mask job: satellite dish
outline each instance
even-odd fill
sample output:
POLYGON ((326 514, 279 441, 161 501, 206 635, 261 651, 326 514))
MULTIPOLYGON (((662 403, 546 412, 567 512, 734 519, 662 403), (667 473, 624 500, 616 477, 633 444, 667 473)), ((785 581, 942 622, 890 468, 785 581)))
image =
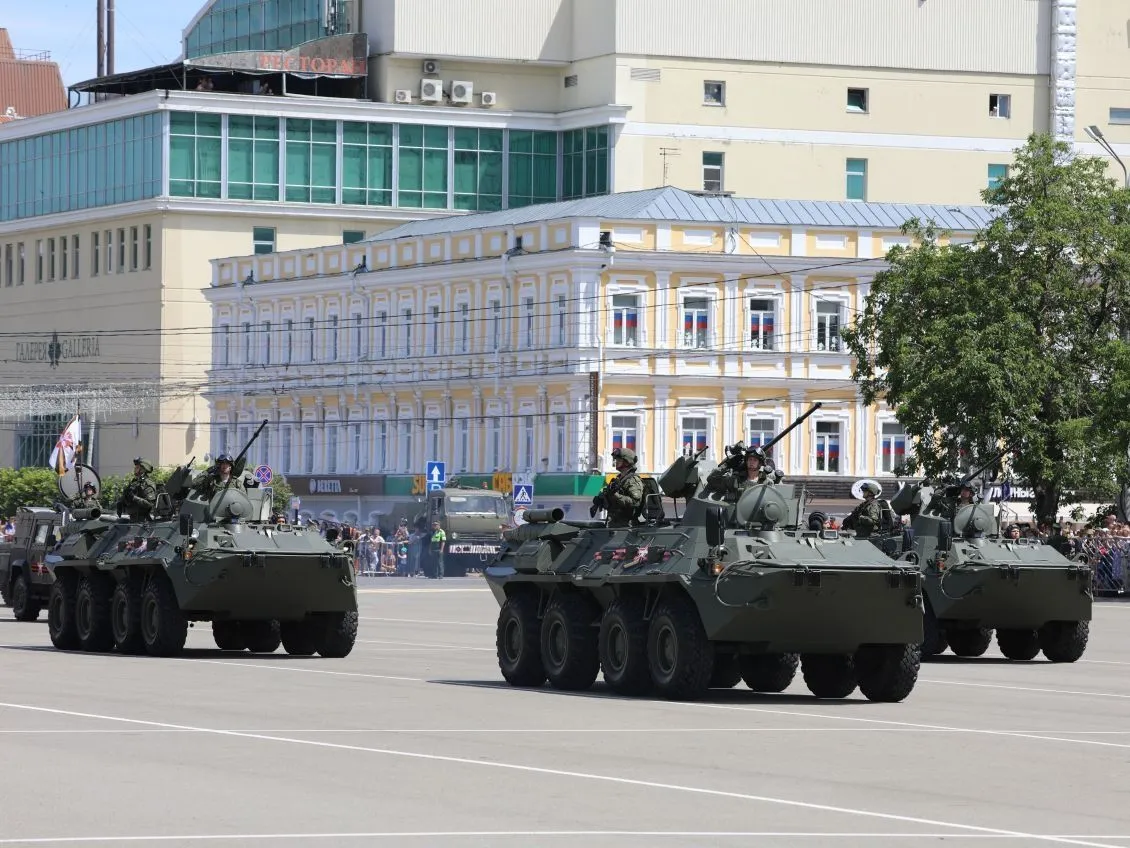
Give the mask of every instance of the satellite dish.
POLYGON ((851 487, 851 495, 858 500, 863 500, 862 486, 867 483, 870 483, 878 487, 880 496, 882 493, 882 486, 875 480, 868 478, 857 480, 851 487))
POLYGON ((96 496, 100 496, 102 492, 102 484, 99 476, 93 468, 84 464, 78 464, 72 471, 58 478, 57 484, 60 494, 67 499, 72 499, 81 495, 83 489, 87 483, 91 483, 95 486, 96 496))

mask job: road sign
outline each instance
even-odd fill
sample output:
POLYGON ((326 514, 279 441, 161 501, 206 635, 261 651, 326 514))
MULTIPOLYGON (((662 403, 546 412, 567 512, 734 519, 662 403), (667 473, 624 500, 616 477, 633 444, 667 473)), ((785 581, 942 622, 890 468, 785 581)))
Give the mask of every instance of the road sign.
POLYGON ((427 484, 427 490, 429 493, 435 491, 442 491, 444 488, 444 483, 440 482, 433 482, 429 481, 427 484))
POLYGON ((513 487, 513 504, 516 506, 528 506, 532 504, 533 490, 533 485, 521 484, 513 487))
POLYGON ((301 498, 296 496, 291 498, 289 502, 289 508, 292 510, 298 510, 301 506, 301 498))
POLYGON ((273 473, 271 468, 266 465, 260 465, 254 470, 253 475, 254 479, 258 481, 262 487, 268 485, 273 481, 273 473))
POLYGON ((431 491, 431 484, 436 483, 440 484, 441 489, 446 480, 444 461, 427 461, 426 468, 425 479, 429 486, 429 491, 431 491))

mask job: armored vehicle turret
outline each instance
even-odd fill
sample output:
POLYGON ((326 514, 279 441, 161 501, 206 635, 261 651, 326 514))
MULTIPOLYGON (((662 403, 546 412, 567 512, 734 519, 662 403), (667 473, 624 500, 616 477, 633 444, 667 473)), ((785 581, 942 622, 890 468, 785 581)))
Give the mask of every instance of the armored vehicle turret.
MULTIPOLYGON (((560 511, 527 511, 525 525, 507 533, 503 552, 485 571, 486 580, 501 608, 495 638, 502 676, 514 686, 540 686, 547 680, 558 689, 588 689, 602 670, 605 683, 616 693, 638 695, 654 692, 669 699, 696 699, 712 687, 732 687, 741 681, 757 692, 782 692, 792 683, 799 665, 809 691, 820 698, 845 698, 857 688, 871 701, 900 701, 910 693, 917 679, 922 626, 921 576, 914 564, 893 562, 870 545, 840 532, 804 529, 800 523, 807 497, 802 487, 770 482, 749 484, 734 500, 718 496, 705 485, 712 464, 695 457, 679 457, 658 480, 664 496, 686 502, 682 518, 668 518, 659 494, 643 505, 632 527, 609 527, 604 521, 565 520, 560 511)), ((818 404, 780 435, 775 442, 813 413, 818 404)))
POLYGON ((343 657, 350 654, 357 634, 357 598, 350 544, 334 542, 309 529, 271 521, 271 497, 254 482, 240 482, 242 453, 226 483, 193 477, 190 463, 175 470, 159 494, 150 518, 140 521, 108 514, 92 515, 67 527, 67 534, 47 560, 54 576, 48 607, 49 634, 56 648, 171 656, 183 650, 190 625, 210 621, 214 642, 220 649, 274 652, 281 643, 289 654, 343 657))
POLYGON ((1088 640, 1093 601, 1091 569, 1086 562, 1069 560, 1053 547, 1007 533, 1003 507, 978 501, 972 474, 946 487, 920 482, 906 484, 882 506, 893 516, 910 516, 909 529, 904 529, 900 520, 891 520, 870 540, 895 561, 914 564, 922 570, 925 599, 923 657, 938 655, 948 648, 959 657, 976 657, 985 653, 995 635, 1001 653, 1011 660, 1031 660, 1041 652, 1052 662, 1074 662, 1083 655, 1088 640), (959 497, 962 489, 970 490, 964 501, 959 497))

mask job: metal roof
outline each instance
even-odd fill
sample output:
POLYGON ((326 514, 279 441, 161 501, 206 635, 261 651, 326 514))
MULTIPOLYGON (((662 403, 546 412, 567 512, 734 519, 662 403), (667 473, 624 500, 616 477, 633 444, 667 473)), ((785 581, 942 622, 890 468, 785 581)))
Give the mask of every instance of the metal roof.
POLYGON ((696 195, 678 188, 666 187, 561 202, 535 205, 502 211, 453 216, 409 223, 386 231, 367 240, 375 242, 413 237, 443 235, 472 230, 510 227, 566 218, 591 218, 614 221, 662 221, 688 223, 763 225, 776 226, 897 229, 912 217, 934 222, 939 228, 959 232, 972 232, 987 224, 995 215, 992 207, 826 201, 777 200, 696 195))

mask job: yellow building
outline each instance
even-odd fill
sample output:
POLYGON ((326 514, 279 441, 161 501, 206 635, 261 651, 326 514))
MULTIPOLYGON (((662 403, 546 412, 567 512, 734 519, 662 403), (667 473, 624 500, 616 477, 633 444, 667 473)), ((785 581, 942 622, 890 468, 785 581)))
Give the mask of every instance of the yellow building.
POLYGON ((703 450, 716 461, 727 443, 768 441, 817 400, 824 406, 771 451, 777 465, 823 499, 843 499, 856 478, 894 474, 907 438, 890 413, 859 401, 839 330, 863 304, 869 284, 891 246, 907 242, 898 227, 911 216, 931 218, 961 239, 987 219, 987 208, 766 201, 705 197, 667 188, 402 225, 358 244, 216 260, 208 297, 213 309, 216 342, 207 393, 216 450, 238 450, 260 420, 268 419, 273 436, 252 457, 286 474, 312 515, 327 510, 364 521, 394 498, 421 494, 427 461, 444 461, 448 474, 504 485, 516 476, 533 478, 535 502, 552 505, 594 494, 611 466, 609 453, 615 445, 635 448, 643 472, 659 472, 682 452, 703 450))

